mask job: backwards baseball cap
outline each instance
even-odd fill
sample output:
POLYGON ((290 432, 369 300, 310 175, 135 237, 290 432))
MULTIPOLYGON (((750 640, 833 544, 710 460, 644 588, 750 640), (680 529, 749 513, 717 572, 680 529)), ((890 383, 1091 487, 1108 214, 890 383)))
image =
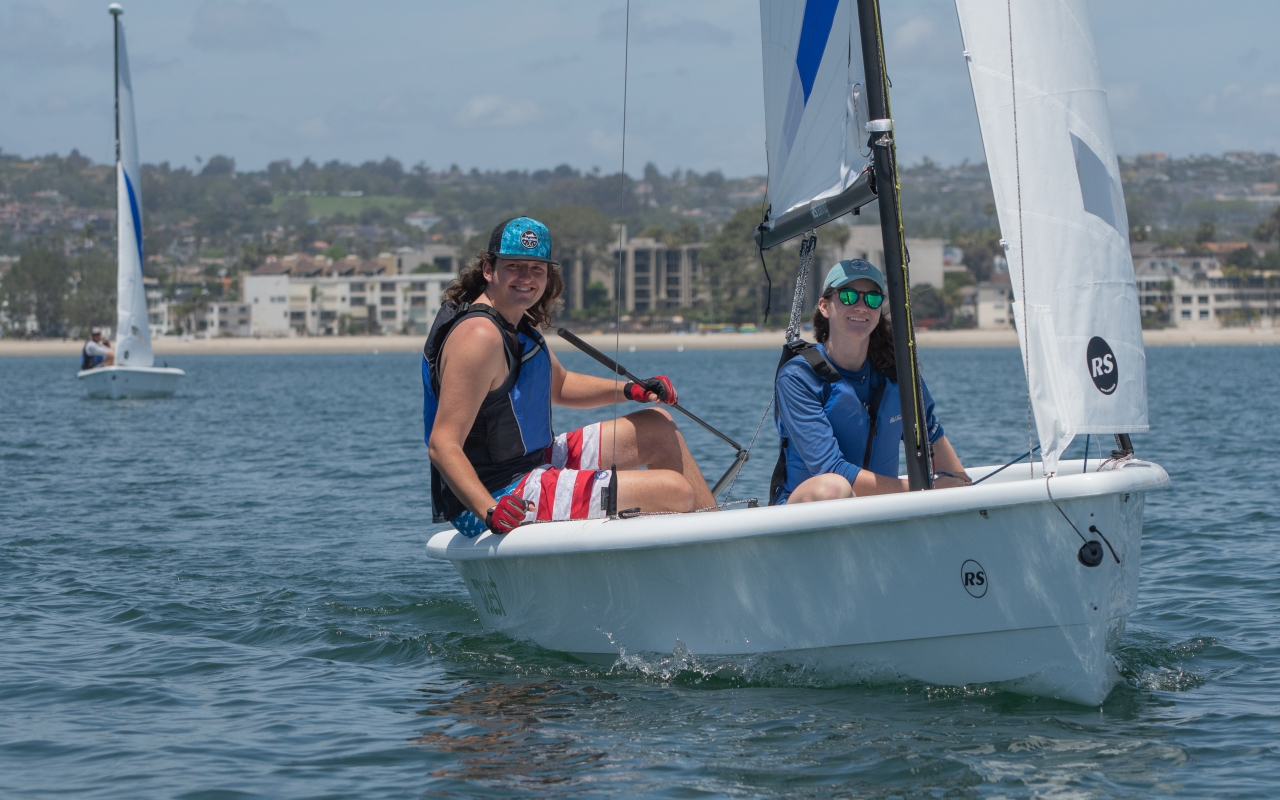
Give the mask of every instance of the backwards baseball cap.
POLYGON ((856 280, 864 278, 873 281, 882 292, 888 292, 883 274, 879 268, 867 261, 860 259, 850 259, 841 261, 830 268, 824 281, 822 290, 823 294, 834 288, 840 288, 856 280))
POLYGON ((522 216, 510 219, 501 223, 493 229, 489 240, 487 252, 497 257, 516 260, 552 262, 550 255, 552 244, 549 231, 544 224, 531 218, 522 216))

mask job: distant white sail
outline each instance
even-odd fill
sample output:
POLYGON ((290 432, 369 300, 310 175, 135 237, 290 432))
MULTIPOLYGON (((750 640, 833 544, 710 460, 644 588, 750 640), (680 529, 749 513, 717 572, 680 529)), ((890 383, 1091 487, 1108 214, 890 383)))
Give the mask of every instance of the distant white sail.
POLYGON ((1059 458, 1075 435, 1136 432, 1148 429, 1145 358, 1126 213, 1108 111, 1085 0, 955 0, 1014 293, 1016 321, 1028 368, 1028 380, 1046 471, 1054 472, 1059 458))
POLYGON ((118 325, 115 343, 116 361, 119 365, 149 367, 154 365, 143 277, 144 262, 141 185, 132 91, 123 23, 117 15, 115 22, 118 27, 117 79, 119 144, 119 155, 117 166, 118 297, 118 325))
POLYGON ((866 124, 865 111, 859 121, 854 98, 854 86, 864 86, 856 10, 851 0, 761 0, 761 15, 767 151, 769 162, 768 198, 774 218, 809 201, 836 195, 851 186, 868 161, 859 152, 859 140, 866 137, 859 129, 866 124))

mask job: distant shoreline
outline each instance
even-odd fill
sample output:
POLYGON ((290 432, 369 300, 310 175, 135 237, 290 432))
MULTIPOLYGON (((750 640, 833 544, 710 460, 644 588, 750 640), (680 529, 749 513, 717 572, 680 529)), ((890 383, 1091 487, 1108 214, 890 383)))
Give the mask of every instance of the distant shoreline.
MULTIPOLYGON (((424 336, 374 336, 266 338, 158 339, 153 343, 156 356, 357 353, 398 353, 421 352, 424 336)), ((648 351, 773 349, 780 346, 785 339, 781 330, 755 333, 673 334, 621 334, 619 345, 623 352, 648 351)), ((1144 340, 1147 347, 1176 346, 1280 345, 1280 328, 1229 328, 1195 331, 1175 329, 1145 331, 1144 340)), ((965 348, 1015 348, 1018 343, 1013 331, 946 330, 917 332, 917 341, 920 349, 965 348)), ((0 339, 0 356, 77 356, 84 344, 80 341, 0 339)), ((615 348, 615 336, 608 334, 581 334, 583 340, 609 352, 615 348)), ((548 333, 548 341, 554 350, 562 351, 573 348, 553 333, 548 333)))

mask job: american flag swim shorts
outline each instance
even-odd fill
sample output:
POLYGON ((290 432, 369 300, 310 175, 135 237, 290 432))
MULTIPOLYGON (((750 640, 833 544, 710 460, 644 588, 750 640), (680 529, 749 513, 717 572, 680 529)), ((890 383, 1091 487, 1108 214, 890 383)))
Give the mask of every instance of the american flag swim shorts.
MULTIPOLYGON (((544 464, 521 477, 494 495, 517 494, 536 504, 536 509, 526 514, 526 522, 591 519, 604 517, 607 510, 603 507, 602 490, 609 485, 612 475, 611 470, 601 470, 601 423, 596 423, 580 429, 561 434, 544 451, 544 464)), ((484 522, 468 510, 451 521, 455 528, 465 536, 475 537, 487 530, 484 522)))

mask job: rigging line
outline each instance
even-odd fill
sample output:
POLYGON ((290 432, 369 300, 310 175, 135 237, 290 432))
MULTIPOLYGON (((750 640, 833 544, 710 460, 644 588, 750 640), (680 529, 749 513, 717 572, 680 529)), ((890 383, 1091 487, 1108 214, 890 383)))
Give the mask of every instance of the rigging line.
POLYGON ((973 482, 972 485, 977 485, 990 478, 1031 455, 1034 455, 1034 451, 1040 449, 1037 444, 1030 452, 1021 454, 997 469, 978 480, 973 482))
MULTIPOLYGON (((625 271, 623 264, 625 253, 624 247, 626 186, 625 157, 628 77, 629 73, 629 20, 630 0, 626 0, 625 15, 623 96, 620 187, 620 214, 622 221, 619 227, 619 241, 617 262, 615 268, 615 362, 620 355, 621 289, 625 271)), ((620 388, 615 374, 613 398, 613 428, 612 441, 613 457, 611 465, 614 486, 617 481, 616 455, 617 451, 618 405, 620 388)), ((612 502, 616 502, 616 498, 611 498, 612 502)))
MULTIPOLYGON (((746 453, 750 453, 766 419, 773 405, 774 399, 772 395, 764 412, 746 449, 746 453)), ((740 469, 733 477, 725 491, 725 505, 729 504, 732 496, 732 492, 737 479, 741 473, 740 469)))
MULTIPOLYGON (((1087 544, 1087 540, 1066 514, 1052 495, 1050 487, 1050 479, 1054 476, 1045 475, 1046 491, 1050 500, 1058 511, 1082 540, 1087 544)), ((1114 549, 1105 535, 1094 525, 1090 525, 1088 530, 1102 538, 1106 544, 1117 564, 1121 563, 1114 549)))
POLYGON ((1052 495, 1049 484, 1052 476, 1045 475, 1046 491, 1051 502, 1080 538, 1082 542, 1087 543, 1087 539, 1083 535, 1061 508, 1058 504, 1056 500, 1052 495))
MULTIPOLYGON (((1033 420, 1029 350, 1029 328, 1030 314, 1026 300, 1025 255, 1021 188, 1020 159, 1016 98, 1016 83, 1012 18, 1012 0, 1006 0, 1009 42, 1012 121, 1013 125, 1015 158, 1015 175, 1017 195, 1018 221, 1018 256, 1023 319, 1022 333, 1024 338, 1022 350, 1027 386, 1027 424, 1029 455, 1033 452, 1030 448, 1033 444, 1033 420)), ((1029 460, 1030 475, 1034 479, 1034 460, 1029 460)))

